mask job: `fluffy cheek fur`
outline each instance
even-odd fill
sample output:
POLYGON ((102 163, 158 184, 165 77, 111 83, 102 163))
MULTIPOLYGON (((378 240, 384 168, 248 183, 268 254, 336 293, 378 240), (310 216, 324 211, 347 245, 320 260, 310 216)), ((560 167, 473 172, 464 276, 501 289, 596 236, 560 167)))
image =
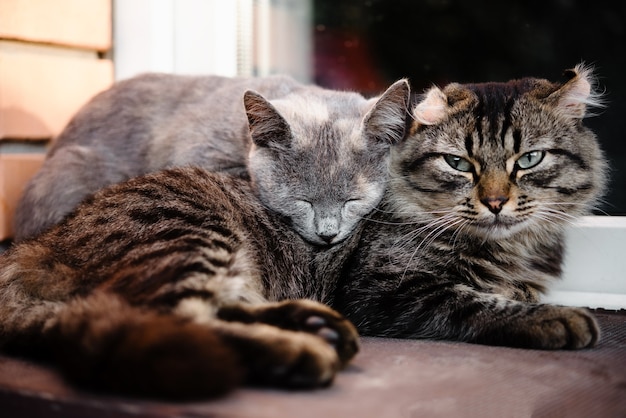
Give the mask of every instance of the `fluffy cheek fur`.
MULTIPOLYGON (((547 155, 543 167, 518 175, 516 179, 504 181, 502 187, 506 192, 507 202, 502 206, 502 210, 496 215, 482 201, 481 193, 473 174, 459 172, 451 169, 441 157, 429 159, 417 170, 406 172, 401 176, 394 176, 391 187, 397 191, 396 195, 402 197, 393 202, 395 213, 404 219, 427 221, 434 227, 441 230, 449 228, 461 229, 484 239, 504 239, 521 231, 535 228, 545 230, 559 229, 573 218, 573 213, 585 213, 586 207, 575 202, 581 198, 572 191, 563 188, 564 178, 568 178, 572 185, 584 180, 585 176, 576 170, 563 169, 562 172, 555 168, 555 156, 547 155), (553 172, 559 172, 558 178, 551 179, 553 172)), ((509 179, 511 173, 503 172, 501 177, 509 179)), ((582 184, 582 192, 586 193, 582 184)))

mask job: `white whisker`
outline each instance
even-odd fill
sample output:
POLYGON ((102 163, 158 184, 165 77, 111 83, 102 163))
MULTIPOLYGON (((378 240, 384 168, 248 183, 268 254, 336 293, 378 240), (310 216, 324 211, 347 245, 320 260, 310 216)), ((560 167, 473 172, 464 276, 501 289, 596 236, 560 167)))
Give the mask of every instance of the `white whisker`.
POLYGON ((436 239, 448 230, 460 224, 466 223, 466 220, 458 218, 452 214, 449 214, 432 222, 421 228, 422 231, 429 229, 432 229, 420 242, 413 251, 402 274, 398 283, 398 287, 402 283, 407 273, 414 258, 420 249, 430 246, 436 239))

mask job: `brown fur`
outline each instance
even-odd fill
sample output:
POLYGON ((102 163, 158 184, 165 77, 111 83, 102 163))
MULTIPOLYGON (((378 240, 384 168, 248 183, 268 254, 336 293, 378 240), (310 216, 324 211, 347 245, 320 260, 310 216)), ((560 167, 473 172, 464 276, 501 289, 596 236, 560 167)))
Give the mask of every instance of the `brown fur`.
POLYGON ((352 325, 329 307, 300 298, 315 296, 317 289, 303 260, 308 259, 313 248, 257 202, 247 182, 213 175, 199 169, 179 169, 139 178, 105 190, 80 205, 66 220, 37 239, 16 244, 0 257, 0 346, 11 352, 34 355, 56 361, 70 379, 92 388, 126 394, 181 399, 220 396, 243 382, 291 387, 326 386, 357 351, 357 335, 352 325), (292 251, 276 252, 283 242, 292 242, 292 251))

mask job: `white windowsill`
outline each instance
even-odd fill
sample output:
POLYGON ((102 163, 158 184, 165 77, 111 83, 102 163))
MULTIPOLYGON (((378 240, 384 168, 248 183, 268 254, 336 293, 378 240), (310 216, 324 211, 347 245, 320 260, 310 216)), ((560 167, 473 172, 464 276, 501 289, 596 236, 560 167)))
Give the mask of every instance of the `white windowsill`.
POLYGON ((626 217, 620 216, 589 216, 582 219, 567 231, 567 248, 563 280, 557 283, 545 297, 543 301, 557 304, 616 310, 621 309, 626 309, 626 217))

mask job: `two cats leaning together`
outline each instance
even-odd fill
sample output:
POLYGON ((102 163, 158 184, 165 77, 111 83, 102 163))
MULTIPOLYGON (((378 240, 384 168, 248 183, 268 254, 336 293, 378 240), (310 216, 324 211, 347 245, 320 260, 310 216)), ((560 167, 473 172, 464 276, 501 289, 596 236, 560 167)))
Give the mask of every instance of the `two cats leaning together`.
POLYGON ((531 77, 502 83, 452 84, 412 96, 406 79, 396 82, 377 98, 303 85, 283 76, 249 79, 147 75, 123 81, 95 97, 73 119, 52 147, 40 172, 29 183, 17 210, 16 243, 0 257, 0 349, 53 362, 74 382, 89 388, 131 395, 185 399, 219 396, 241 384, 305 387, 327 386, 358 351, 358 335, 437 339, 543 349, 577 349, 593 346, 599 338, 598 324, 587 310, 540 303, 540 294, 561 275, 565 226, 592 209, 603 190, 606 164, 594 134, 583 125, 583 118, 599 103, 590 69, 578 64, 561 84, 531 77))

